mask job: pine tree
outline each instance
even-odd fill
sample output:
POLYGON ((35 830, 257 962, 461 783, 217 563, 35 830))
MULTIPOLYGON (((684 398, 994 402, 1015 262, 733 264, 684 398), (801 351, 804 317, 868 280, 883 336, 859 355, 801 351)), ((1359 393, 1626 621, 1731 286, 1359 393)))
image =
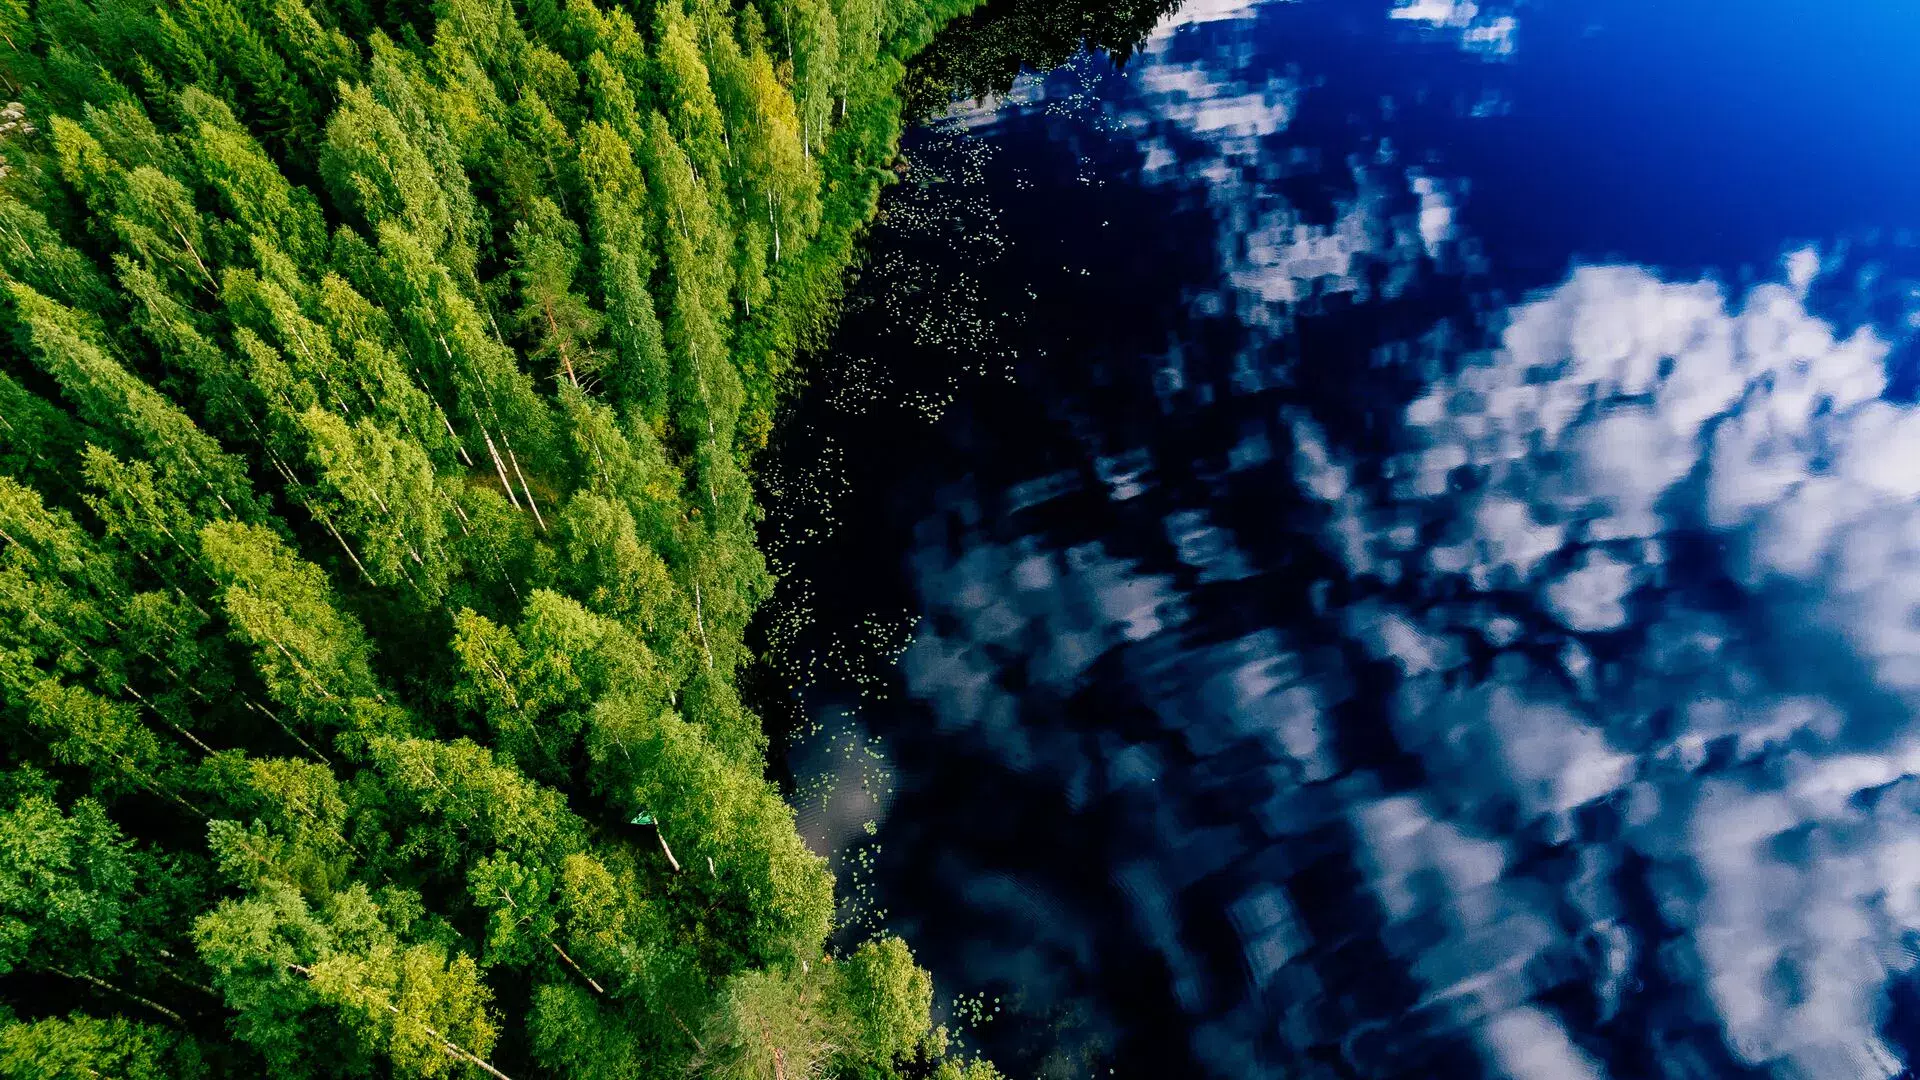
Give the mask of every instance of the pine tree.
POLYGON ((268 237, 300 267, 312 269, 321 265, 327 249, 326 225, 316 200, 309 192, 288 182, 266 151, 233 116, 225 103, 194 86, 181 93, 178 109, 188 120, 192 136, 187 145, 202 183, 215 192, 223 208, 237 226, 228 244, 239 252, 246 251, 245 238, 254 235, 268 237))
MULTIPOLYGON (((328 121, 320 168, 334 197, 356 212, 370 230, 389 222, 403 226, 435 256, 464 241, 458 234, 441 179, 424 152, 413 142, 399 120, 365 85, 341 89, 341 104, 328 121)), ((456 260, 465 261, 465 252, 456 252, 456 260)))
POLYGON ((529 357, 553 366, 556 378, 564 378, 578 389, 584 380, 594 385, 603 363, 595 346, 605 320, 574 287, 581 256, 580 231, 555 202, 542 196, 534 198, 525 217, 516 223, 511 238, 519 303, 514 322, 530 342, 529 357))
POLYGON ((250 648, 267 693, 300 722, 317 729, 338 729, 346 748, 357 751, 368 737, 407 729, 411 721, 380 687, 371 668, 371 646, 356 619, 336 607, 325 575, 317 566, 299 559, 280 537, 262 526, 228 522, 204 526, 197 537, 209 571, 220 586, 219 597, 236 641, 250 648))
POLYGON ((350 425, 335 414, 310 407, 299 418, 309 440, 309 452, 324 496, 323 511, 332 526, 354 542, 355 556, 377 584, 393 586, 403 582, 429 599, 442 595, 451 566, 444 544, 449 505, 425 454, 414 444, 363 418, 350 425))
POLYGON ((252 492, 241 464, 198 428, 183 411, 125 369, 107 351, 95 325, 74 310, 46 298, 24 284, 10 285, 14 309, 35 359, 59 385, 64 395, 81 420, 118 435, 125 445, 154 459, 172 496, 204 513, 246 517, 257 513, 252 492))
POLYGON ((637 407, 656 421, 664 416, 668 400, 668 362, 662 330, 648 283, 656 264, 640 208, 647 204, 646 183, 633 159, 632 147, 616 126, 595 120, 581 129, 580 168, 590 194, 588 204, 591 237, 597 264, 597 286, 607 318, 608 338, 616 359, 606 367, 609 394, 614 400, 637 407))

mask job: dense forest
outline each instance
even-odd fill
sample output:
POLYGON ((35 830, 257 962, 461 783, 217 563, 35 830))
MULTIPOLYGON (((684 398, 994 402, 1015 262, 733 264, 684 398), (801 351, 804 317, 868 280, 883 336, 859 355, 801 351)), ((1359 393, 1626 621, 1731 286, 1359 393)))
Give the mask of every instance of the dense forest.
POLYGON ((769 588, 747 473, 795 354, 826 321, 901 130, 903 60, 969 0, 0 0, 0 322, 0 1064, 19 1077, 430 1076, 987 1078, 990 1066, 950 1059, 929 1017, 931 982, 896 938, 827 951, 834 884, 765 774, 765 736, 735 689, 748 616, 769 588))

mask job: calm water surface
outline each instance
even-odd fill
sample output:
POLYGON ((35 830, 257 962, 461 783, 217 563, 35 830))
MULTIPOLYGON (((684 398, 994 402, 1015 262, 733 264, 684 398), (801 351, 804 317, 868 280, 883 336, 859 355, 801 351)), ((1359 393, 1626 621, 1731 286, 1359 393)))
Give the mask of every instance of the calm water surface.
POLYGON ((946 1021, 1015 1076, 1262 1077, 1895 1077, 1920 1061, 1920 436, 1912 342, 1920 317, 1920 7, 1900 2, 1193 0, 1159 22, 1125 64, 1091 50, 914 132, 842 325, 766 461, 767 541, 784 582, 763 618, 803 830, 841 873, 847 936, 900 932, 935 973, 946 1021))

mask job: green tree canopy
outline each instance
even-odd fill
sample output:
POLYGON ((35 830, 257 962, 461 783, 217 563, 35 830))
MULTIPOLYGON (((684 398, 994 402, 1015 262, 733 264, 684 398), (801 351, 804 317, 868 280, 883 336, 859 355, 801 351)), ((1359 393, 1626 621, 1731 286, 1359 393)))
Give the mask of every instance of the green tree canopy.
POLYGON ((771 586, 747 473, 798 346, 825 325, 900 130, 899 58, 975 0, 663 0, 633 8, 581 0, 46 0, 0 4, 0 71, 21 96, 0 119, 0 853, 0 1072, 10 1076, 583 1077, 901 1075, 939 1058, 927 979, 899 940, 832 945, 833 881, 767 774, 762 729, 736 689, 749 617, 771 586))

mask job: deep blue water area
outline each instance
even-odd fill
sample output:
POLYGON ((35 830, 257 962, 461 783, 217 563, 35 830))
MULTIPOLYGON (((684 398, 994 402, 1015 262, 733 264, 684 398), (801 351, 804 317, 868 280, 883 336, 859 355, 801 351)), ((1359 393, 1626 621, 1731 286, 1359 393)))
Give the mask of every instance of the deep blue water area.
POLYGON ((835 339, 819 352, 763 463, 764 537, 781 586, 762 618, 777 729, 803 832, 842 877, 844 938, 901 933, 935 975, 945 1022, 1014 1077, 1896 1077, 1920 1056, 1920 424, 1912 346, 1920 310, 1920 6, 1905 4, 1193 0, 1162 20, 1124 64, 1091 50, 913 130, 835 339))

